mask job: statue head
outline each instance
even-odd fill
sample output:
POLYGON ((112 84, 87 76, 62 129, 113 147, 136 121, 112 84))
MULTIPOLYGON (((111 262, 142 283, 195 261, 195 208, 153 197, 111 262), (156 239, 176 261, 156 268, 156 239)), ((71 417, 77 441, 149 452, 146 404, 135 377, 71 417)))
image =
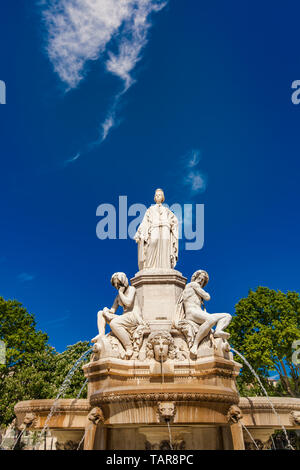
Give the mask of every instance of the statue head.
POLYGON ((164 202, 165 200, 164 192, 161 188, 157 188, 159 189, 156 189, 154 197, 154 201, 158 204, 160 204, 164 202))
POLYGON ((174 340, 169 332, 161 330, 161 331, 151 333, 148 339, 147 348, 148 352, 147 357, 149 358, 153 358, 159 362, 164 362, 169 358, 167 357, 173 358, 173 352, 175 347, 174 344, 174 340))
POLYGON ((238 423, 243 417, 243 415, 241 409, 236 405, 232 405, 229 409, 227 415, 228 422, 234 423, 238 423))
POLYGON ((26 413, 21 426, 20 429, 22 429, 22 430, 27 428, 34 427, 35 426, 37 417, 36 414, 32 413, 33 412, 29 412, 27 413, 26 413))
POLYGON ((192 275, 191 282, 197 282, 202 286, 200 287, 205 287, 207 284, 209 280, 209 276, 207 272, 203 270, 198 270, 192 275))
POLYGON ((176 412, 176 407, 174 402, 158 402, 157 410, 157 414, 160 422, 167 422, 173 420, 175 416, 176 412))
POLYGON ((300 412, 298 411, 294 411, 290 413, 291 420, 293 425, 300 425, 300 412))
POLYGON ((89 422, 90 420, 93 424, 98 425, 99 423, 103 424, 105 420, 104 421, 104 416, 102 411, 101 408, 97 407, 95 407, 89 412, 88 416, 89 422))
POLYGON ((116 272, 118 273, 114 273, 111 278, 111 284, 117 289, 119 289, 119 287, 123 287, 127 288, 129 284, 126 274, 122 272, 116 272))

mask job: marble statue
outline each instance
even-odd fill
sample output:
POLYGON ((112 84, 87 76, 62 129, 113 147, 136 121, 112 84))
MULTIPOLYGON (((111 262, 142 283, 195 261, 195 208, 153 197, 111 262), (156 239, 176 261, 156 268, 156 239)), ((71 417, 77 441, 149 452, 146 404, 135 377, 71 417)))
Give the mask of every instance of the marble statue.
POLYGON ((118 293, 110 310, 106 307, 102 310, 98 312, 98 325, 99 335, 91 341, 99 344, 103 336, 105 336, 105 324, 108 323, 114 336, 120 341, 125 350, 126 359, 128 359, 133 355, 134 349, 134 343, 141 343, 144 331, 147 326, 142 317, 135 287, 129 285, 129 282, 125 273, 117 272, 112 275, 111 284, 117 289, 118 293), (118 315, 115 313, 120 305, 123 309, 123 315, 118 315))
POLYGON ((190 354, 197 355, 198 346, 205 337, 212 333, 214 338, 221 338, 225 341, 231 335, 223 330, 229 325, 232 317, 229 313, 217 313, 211 314, 207 312, 203 301, 210 301, 210 295, 204 289, 209 279, 208 273, 203 270, 198 270, 193 275, 190 283, 188 283, 179 299, 177 307, 179 311, 175 326, 180 330, 189 331, 190 347, 190 354), (214 326, 216 326, 214 333, 212 330, 214 326))
POLYGON ((138 244, 138 265, 140 270, 160 268, 171 269, 175 267, 178 257, 178 219, 172 211, 163 205, 165 199, 163 189, 156 189, 154 199, 156 204, 148 208, 134 238, 138 244))

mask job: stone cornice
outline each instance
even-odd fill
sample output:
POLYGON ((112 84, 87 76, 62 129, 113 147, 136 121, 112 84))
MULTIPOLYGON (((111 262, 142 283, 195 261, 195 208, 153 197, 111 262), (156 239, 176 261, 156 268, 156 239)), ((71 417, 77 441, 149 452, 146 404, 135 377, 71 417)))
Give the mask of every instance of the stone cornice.
POLYGON ((234 404, 238 404, 239 400, 239 396, 235 393, 230 394, 214 393, 195 393, 178 393, 174 392, 162 393, 136 393, 132 392, 128 394, 123 393, 123 394, 95 392, 90 399, 92 405, 103 404, 127 402, 155 402, 155 404, 159 401, 173 401, 179 404, 182 402, 212 402, 234 404))
MULTIPOLYGON (((260 410, 264 411, 266 410, 270 410, 271 406, 269 402, 266 397, 241 397, 238 406, 244 411, 250 411, 257 412, 260 410)), ((300 411, 300 399, 295 398, 281 397, 270 397, 270 400, 276 410, 286 410, 287 412, 294 411, 300 411)))
MULTIPOLYGON (((16 404, 14 409, 16 413, 39 412, 49 412, 54 404, 55 399, 50 399, 46 400, 29 400, 20 402, 16 404)), ((77 414, 82 412, 87 413, 91 407, 88 399, 78 399, 80 400, 72 399, 59 399, 57 402, 56 411, 57 413, 66 412, 71 413, 73 412, 77 414)))

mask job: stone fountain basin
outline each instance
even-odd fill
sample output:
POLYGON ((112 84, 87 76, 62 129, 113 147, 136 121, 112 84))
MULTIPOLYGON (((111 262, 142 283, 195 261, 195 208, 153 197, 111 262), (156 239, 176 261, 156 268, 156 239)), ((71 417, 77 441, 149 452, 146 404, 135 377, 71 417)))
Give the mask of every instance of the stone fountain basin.
MULTIPOLYGON (((294 419, 294 413, 300 413, 300 399, 295 398, 275 397, 269 397, 280 418, 280 423, 272 411, 266 397, 242 397, 238 403, 243 415, 242 423, 250 430, 253 437, 262 441, 266 441, 275 430, 281 429, 281 424, 288 430, 300 430, 300 424, 297 424, 294 419)), ((60 441, 79 441, 83 435, 87 422, 87 416, 91 406, 88 399, 60 399, 57 404, 57 410, 48 423, 52 435, 56 437, 60 441)), ((15 407, 15 411, 17 419, 17 426, 21 426, 27 413, 32 413, 37 417, 30 429, 42 430, 48 415, 55 400, 29 400, 20 402, 15 407)), ((244 434, 245 440, 249 440, 248 436, 244 434)), ((109 419, 104 425, 109 425, 109 419)), ((171 425, 176 427, 176 421, 171 425)))
MULTIPOLYGON (((86 425, 87 415, 90 409, 90 405, 88 399, 60 399, 57 403, 56 411, 49 421, 49 429, 52 435, 63 448, 68 448, 66 444, 70 443, 74 444, 72 448, 76 448, 84 433, 84 429, 86 425)), ((32 412, 35 416, 35 419, 30 427, 30 430, 42 430, 55 400, 53 399, 30 400, 19 402, 15 407, 15 412, 17 419, 17 425, 19 428, 22 426, 25 416, 32 412)))

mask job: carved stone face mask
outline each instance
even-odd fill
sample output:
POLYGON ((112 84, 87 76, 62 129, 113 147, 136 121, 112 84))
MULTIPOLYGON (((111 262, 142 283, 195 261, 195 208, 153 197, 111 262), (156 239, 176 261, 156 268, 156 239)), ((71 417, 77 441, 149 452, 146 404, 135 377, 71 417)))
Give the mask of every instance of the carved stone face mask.
POLYGON ((169 344, 168 340, 161 338, 156 340, 153 346, 154 356, 157 361, 162 362, 166 361, 168 357, 169 345, 169 344))

